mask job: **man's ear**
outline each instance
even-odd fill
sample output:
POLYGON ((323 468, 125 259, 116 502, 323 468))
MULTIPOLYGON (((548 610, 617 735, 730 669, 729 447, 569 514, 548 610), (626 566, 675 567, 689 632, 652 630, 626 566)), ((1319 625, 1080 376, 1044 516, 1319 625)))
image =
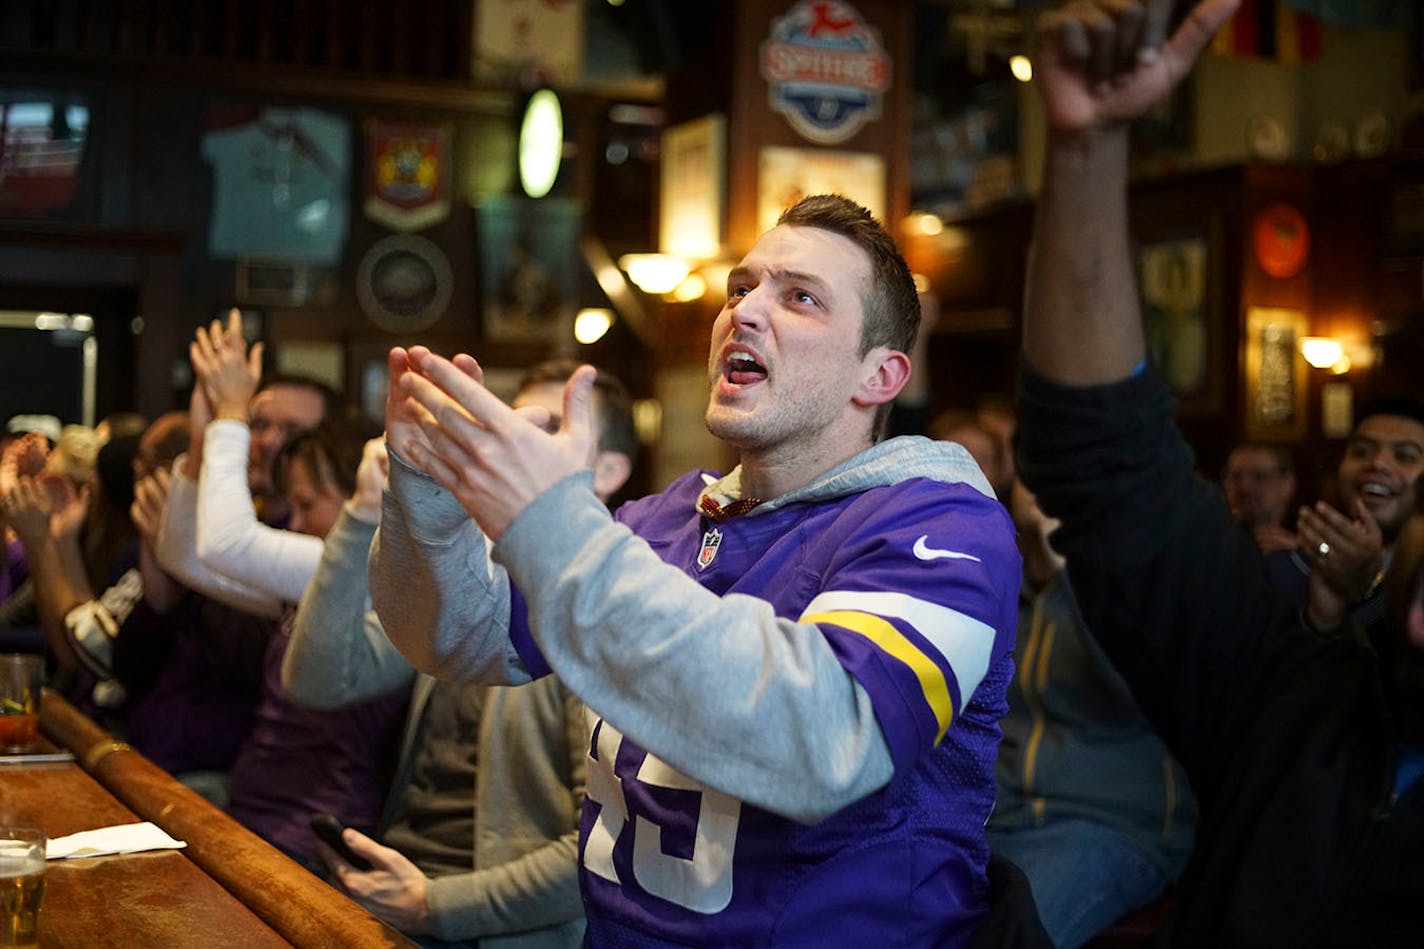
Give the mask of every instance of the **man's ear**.
POLYGON ((911 362, 908 356, 902 352, 886 347, 874 347, 864 360, 865 375, 852 400, 856 405, 865 406, 881 405, 893 401, 909 380, 911 372, 911 362))
POLYGON ((621 452, 607 451, 598 451, 592 464, 593 478, 593 486, 596 496, 605 502, 625 484, 632 471, 632 460, 621 452))

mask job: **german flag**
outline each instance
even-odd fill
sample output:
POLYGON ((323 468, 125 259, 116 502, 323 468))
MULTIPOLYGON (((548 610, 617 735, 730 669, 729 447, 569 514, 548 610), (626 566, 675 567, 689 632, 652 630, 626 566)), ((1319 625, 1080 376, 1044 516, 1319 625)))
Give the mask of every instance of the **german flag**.
POLYGON ((1322 51, 1321 28, 1319 18, 1293 10, 1282 0, 1245 0, 1238 12, 1217 34, 1212 43, 1212 50, 1219 55, 1270 60, 1288 64, 1309 62, 1318 58, 1322 51))

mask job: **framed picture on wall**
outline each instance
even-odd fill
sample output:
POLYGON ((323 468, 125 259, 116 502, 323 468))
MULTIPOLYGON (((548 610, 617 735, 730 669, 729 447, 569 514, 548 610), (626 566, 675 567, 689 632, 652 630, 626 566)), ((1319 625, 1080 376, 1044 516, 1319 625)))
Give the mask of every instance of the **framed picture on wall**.
POLYGON ((1138 245, 1137 260, 1145 336, 1150 360, 1178 401, 1178 411, 1183 415, 1206 414, 1220 409, 1222 383, 1220 359, 1214 358, 1220 347, 1221 327, 1218 281, 1211 237, 1206 233, 1192 233, 1144 242, 1138 245))
POLYGON ((838 193, 859 203, 879 220, 884 221, 886 202, 886 177, 884 160, 877 154, 836 151, 820 148, 796 148, 770 146, 761 148, 758 159, 757 222, 758 234, 771 229, 782 212, 808 195, 838 193))
POLYGON ((515 342, 552 342, 561 334, 571 334, 572 318, 577 308, 578 268, 583 266, 579 246, 581 215, 579 204, 574 200, 547 198, 538 201, 502 195, 485 201, 477 211, 480 287, 482 302, 484 335, 489 340, 515 342))
POLYGON ((694 260, 712 258, 721 254, 725 227, 726 179, 726 118, 718 113, 665 129, 662 138, 661 180, 661 204, 659 216, 659 245, 662 252, 694 260))
POLYGON ((106 162, 96 147, 102 142, 93 133, 106 96, 98 92, 91 94, 83 89, 4 84, 0 86, 0 179, 0 218, 45 218, 86 221, 97 217, 102 168, 106 162))
POLYGON ((1306 427, 1306 364, 1299 351, 1300 339, 1307 333, 1308 325, 1305 313, 1296 309, 1251 307, 1247 311, 1244 367, 1246 392, 1245 404, 1246 439, 1260 441, 1291 441, 1303 437, 1306 427))

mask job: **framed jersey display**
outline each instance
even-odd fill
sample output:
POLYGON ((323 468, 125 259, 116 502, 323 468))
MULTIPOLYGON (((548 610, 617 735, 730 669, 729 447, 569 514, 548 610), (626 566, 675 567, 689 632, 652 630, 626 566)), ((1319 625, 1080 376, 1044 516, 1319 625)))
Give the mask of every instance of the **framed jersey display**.
POLYGON ((203 156, 213 168, 213 194, 208 243, 210 256, 217 259, 245 257, 301 260, 320 265, 335 265, 341 260, 349 226, 350 126, 345 118, 311 108, 212 109, 202 144, 203 156))

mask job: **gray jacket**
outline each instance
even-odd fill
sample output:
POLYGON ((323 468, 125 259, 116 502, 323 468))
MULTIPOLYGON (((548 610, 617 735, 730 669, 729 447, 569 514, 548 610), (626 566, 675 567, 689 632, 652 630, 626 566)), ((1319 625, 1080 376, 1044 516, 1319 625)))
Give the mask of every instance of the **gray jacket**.
POLYGON ((997 760, 998 795, 989 830, 1023 832, 1064 820, 1087 820, 1112 828, 1127 839, 1167 877, 1178 877, 1191 854, 1195 829, 1195 804, 1186 774, 1139 709, 1126 684, 1082 621, 1066 571, 1058 573, 1037 594, 1025 587, 1021 595, 1016 657, 1020 672, 1008 689, 1009 712, 1000 722, 1003 733, 997 760))
MULTIPOLYGON (((718 596, 660 558, 645 542, 612 518, 592 492, 588 471, 565 478, 537 497, 508 528, 493 549, 455 497, 392 452, 380 528, 371 549, 371 594, 391 639, 418 668, 441 677, 467 681, 522 683, 531 679, 509 639, 510 583, 539 595, 528 599, 529 619, 559 677, 599 715, 683 775, 794 821, 815 822, 885 785, 893 775, 893 761, 867 693, 845 669, 816 625, 777 617, 767 601, 741 595, 718 596), (717 709, 718 729, 709 731, 690 709, 717 709), (768 719, 795 727, 767 728, 768 719)), ((968 484, 989 497, 994 496, 978 467, 961 446, 919 438, 898 438, 875 445, 792 492, 766 502, 744 516, 754 518, 792 503, 840 497, 914 477, 968 484)), ((739 468, 706 490, 724 499, 739 495, 739 468)))
MULTIPOLYGON (((482 947, 572 949, 581 943, 584 924, 576 870, 578 822, 582 805, 586 752, 581 704, 552 676, 526 688, 490 688, 481 715, 475 799, 475 843, 472 871, 430 879, 426 895, 438 937, 447 940, 478 938, 482 947)), ((352 515, 348 506, 328 536, 320 567, 299 604, 293 635, 283 663, 283 683, 296 699, 317 708, 334 708, 355 703, 409 683, 414 691, 383 825, 389 820, 391 804, 410 781, 421 722, 436 680, 418 674, 387 639, 369 603, 365 565, 375 526, 352 515)))

